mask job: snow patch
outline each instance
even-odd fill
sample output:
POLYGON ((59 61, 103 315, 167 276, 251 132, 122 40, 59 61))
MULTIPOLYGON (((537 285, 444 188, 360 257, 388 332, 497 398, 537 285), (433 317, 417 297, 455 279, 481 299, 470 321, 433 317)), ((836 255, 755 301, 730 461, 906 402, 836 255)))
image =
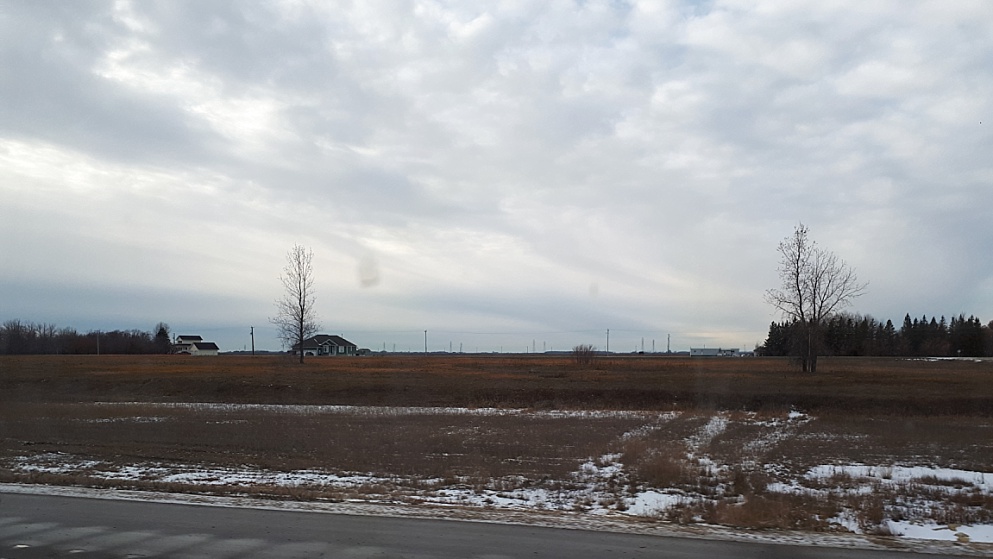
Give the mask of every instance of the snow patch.
POLYGON ((961 525, 941 525, 934 523, 919 523, 904 521, 888 521, 888 527, 893 534, 902 536, 907 538, 944 541, 963 543, 993 543, 993 525, 979 525, 975 526, 961 525))
POLYGON ((656 517, 661 516, 666 512, 684 503, 688 498, 684 495, 667 493, 651 490, 638 493, 633 499, 625 512, 629 515, 647 517, 656 517))

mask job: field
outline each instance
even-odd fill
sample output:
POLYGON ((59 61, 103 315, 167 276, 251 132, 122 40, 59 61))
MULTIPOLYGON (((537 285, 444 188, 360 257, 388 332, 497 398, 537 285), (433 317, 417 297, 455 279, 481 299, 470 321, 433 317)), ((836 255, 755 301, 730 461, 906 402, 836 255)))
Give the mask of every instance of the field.
POLYGON ((316 501, 357 501, 411 506, 526 511, 732 527, 941 538, 962 542, 993 541, 993 363, 979 360, 824 359, 817 375, 801 374, 785 359, 697 359, 648 356, 602 357, 590 366, 577 366, 568 356, 408 355, 313 359, 302 366, 283 356, 194 358, 186 356, 57 356, 0 358, 0 482, 94 486, 316 501))

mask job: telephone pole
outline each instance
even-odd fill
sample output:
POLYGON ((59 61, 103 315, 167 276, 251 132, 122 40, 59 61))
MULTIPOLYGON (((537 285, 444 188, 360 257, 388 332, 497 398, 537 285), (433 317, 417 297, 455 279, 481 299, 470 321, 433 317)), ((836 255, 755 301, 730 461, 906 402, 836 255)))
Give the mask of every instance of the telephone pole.
POLYGON ((252 354, 254 357, 255 353, 254 330, 254 326, 251 326, 251 332, 250 330, 251 340, 252 354))

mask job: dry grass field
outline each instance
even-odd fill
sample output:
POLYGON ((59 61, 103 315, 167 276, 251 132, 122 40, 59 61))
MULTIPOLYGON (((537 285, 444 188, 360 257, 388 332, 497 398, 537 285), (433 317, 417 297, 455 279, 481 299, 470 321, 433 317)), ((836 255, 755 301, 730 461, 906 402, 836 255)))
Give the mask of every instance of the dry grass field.
POLYGON ((283 356, 194 358, 186 356, 57 356, 0 357, 0 481, 83 485, 289 498, 540 509, 744 527, 888 533, 900 522, 928 522, 946 526, 993 524, 993 362, 972 360, 824 359, 817 375, 799 374, 785 359, 698 359, 640 356, 600 358, 593 366, 577 367, 568 356, 404 356, 311 359, 302 366, 283 356))
POLYGON ((0 357, 0 402, 90 402, 94 401, 195 402, 409 406, 509 407, 547 409, 636 409, 640 410, 707 409, 842 411, 860 414, 943 415, 993 416, 993 362, 970 360, 929 361, 882 358, 823 358, 823 368, 815 375, 799 374, 786 358, 702 359, 635 356, 602 357, 591 367, 576 367, 568 356, 516 355, 455 356, 412 355, 339 359, 311 358, 303 366, 284 356, 195 358, 188 356, 34 356, 0 357))

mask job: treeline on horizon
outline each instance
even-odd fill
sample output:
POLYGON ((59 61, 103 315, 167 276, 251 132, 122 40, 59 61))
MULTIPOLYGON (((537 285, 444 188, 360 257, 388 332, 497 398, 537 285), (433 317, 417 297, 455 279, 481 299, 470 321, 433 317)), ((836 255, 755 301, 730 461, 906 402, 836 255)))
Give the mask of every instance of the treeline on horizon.
MULTIPOLYGON (((824 356, 993 357, 993 321, 984 325, 977 317, 960 315, 947 321, 945 316, 912 318, 907 314, 898 330, 890 319, 883 323, 870 316, 847 314, 833 316, 816 329, 817 352, 824 356)), ((172 343, 168 325, 159 322, 152 331, 132 330, 92 331, 81 333, 73 328, 9 319, 0 325, 0 355, 65 354, 163 354, 172 352, 172 343)), ((805 340, 803 330, 796 322, 771 322, 766 341, 755 350, 762 356, 799 356, 805 340)))
POLYGON ((24 322, 17 320, 9 320, 0 325, 0 355, 65 354, 159 354, 170 353, 172 346, 168 325, 160 323, 153 329, 154 333, 135 329, 131 330, 94 331, 81 333, 72 328, 65 327, 61 328, 51 324, 24 322))
MULTIPOLYGON (((869 316, 846 314, 835 315, 815 329, 816 335, 815 345, 820 355, 831 356, 977 357, 993 356, 993 321, 985 325, 977 317, 960 314, 949 321, 943 316, 929 318, 925 315, 918 319, 906 315, 898 330, 890 319, 883 323, 869 316)), ((768 356, 799 356, 805 341, 805 330, 796 322, 772 322, 768 336, 763 345, 757 348, 757 354, 768 356)))

